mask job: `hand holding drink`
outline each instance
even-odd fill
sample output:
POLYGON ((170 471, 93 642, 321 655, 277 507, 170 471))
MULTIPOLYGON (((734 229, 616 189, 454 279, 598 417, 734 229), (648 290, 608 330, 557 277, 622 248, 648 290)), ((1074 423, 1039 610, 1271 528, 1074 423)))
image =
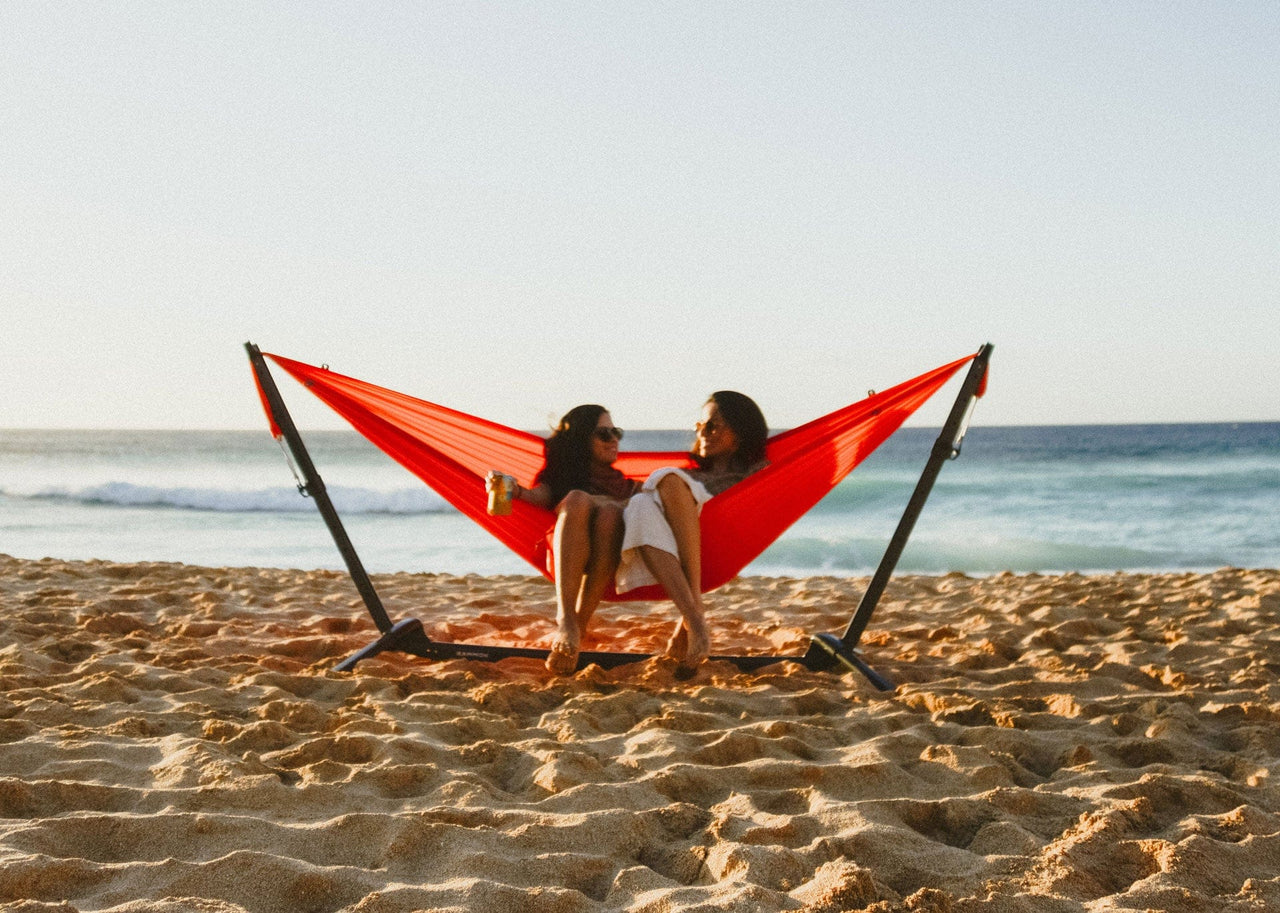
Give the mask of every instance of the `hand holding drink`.
POLYGON ((486 488, 488 495, 488 514, 496 516, 503 516, 510 515, 512 511, 512 501, 519 486, 513 477, 502 473, 496 470, 491 470, 486 476, 486 488))

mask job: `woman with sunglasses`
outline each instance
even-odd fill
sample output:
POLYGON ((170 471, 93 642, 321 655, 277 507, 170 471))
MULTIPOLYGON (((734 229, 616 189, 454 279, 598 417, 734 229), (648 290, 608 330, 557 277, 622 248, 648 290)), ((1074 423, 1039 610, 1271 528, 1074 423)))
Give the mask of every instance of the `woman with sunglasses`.
POLYGON ((651 473, 639 492, 628 501, 624 514, 624 535, 616 585, 619 594, 655 582, 661 585, 680 611, 681 619, 666 651, 679 661, 678 673, 689 674, 710 654, 710 640, 701 593, 701 544, 699 518, 703 503, 767 464, 764 452, 769 430, 758 404, 743 394, 728 390, 713 393, 704 405, 690 456, 695 466, 691 469, 663 468, 651 473))
POLYGON ((557 615, 557 634, 546 662, 549 672, 569 675, 576 669, 582 635, 617 568, 622 532, 622 507, 639 485, 614 467, 623 431, 615 426, 608 411, 598 404, 579 405, 564 415, 544 446, 545 460, 532 488, 523 488, 507 477, 512 496, 557 513, 553 537, 557 615))

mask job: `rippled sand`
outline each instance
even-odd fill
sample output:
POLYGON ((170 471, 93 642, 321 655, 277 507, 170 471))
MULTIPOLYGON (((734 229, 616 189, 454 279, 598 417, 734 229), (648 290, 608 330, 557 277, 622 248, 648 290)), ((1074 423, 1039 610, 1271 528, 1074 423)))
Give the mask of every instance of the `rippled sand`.
MULTIPOLYGON (((0 911, 270 913, 306 911, 811 911, 1280 911, 1280 685, 1280 572, 1225 570, 1209 575, 907 577, 892 584, 862 643, 869 661, 900 686, 882 695, 859 677, 810 672, 785 662, 748 675, 716 662, 685 683, 661 660, 556 680, 531 661, 437 663, 385 654, 344 675, 330 668, 369 641, 373 630, 347 578, 334 573, 0 559, 0 911)), ((393 617, 419 617, 438 638, 544 646, 552 630, 552 588, 540 579, 399 575, 376 578, 393 617)), ((843 630, 865 580, 742 578, 710 596, 719 653, 803 653, 809 631, 843 630)), ((665 642, 674 615, 661 603, 604 607, 593 648, 650 652, 665 642)))

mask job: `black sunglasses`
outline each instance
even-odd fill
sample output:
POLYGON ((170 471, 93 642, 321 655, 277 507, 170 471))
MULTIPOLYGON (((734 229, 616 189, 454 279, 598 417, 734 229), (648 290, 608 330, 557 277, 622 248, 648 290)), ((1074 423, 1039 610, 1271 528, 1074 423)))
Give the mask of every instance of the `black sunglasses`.
POLYGON ((624 435, 623 429, 616 427, 599 427, 594 430, 593 434, 596 439, 604 443, 608 443, 615 440, 620 441, 624 435))

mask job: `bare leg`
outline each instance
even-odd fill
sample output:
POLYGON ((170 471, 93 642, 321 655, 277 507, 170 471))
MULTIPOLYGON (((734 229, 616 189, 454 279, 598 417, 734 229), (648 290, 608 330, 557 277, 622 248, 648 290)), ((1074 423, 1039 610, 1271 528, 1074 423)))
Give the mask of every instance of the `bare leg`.
POLYGON ((697 503, 684 480, 677 475, 668 475, 659 482, 658 489, 667 521, 675 538, 679 552, 678 558, 657 548, 641 547, 642 558, 681 612, 683 637, 677 632, 669 649, 674 653, 684 644, 681 668, 693 669, 709 655, 710 640, 701 593, 701 537, 697 503))
POLYGON ((591 522, 590 553, 586 569, 586 575, 579 594, 576 613, 580 635, 585 636, 589 623, 618 567, 623 533, 623 505, 616 503, 604 503, 597 506, 591 522))
POLYGON ((670 553, 652 546, 644 545, 639 548, 642 559, 654 577, 664 589, 680 611, 682 619, 668 646, 668 653, 679 660, 682 669, 693 669, 709 654, 709 633, 701 600, 690 587, 679 559, 670 553))
POLYGON ((581 637, 576 610, 591 549, 590 528, 595 505, 590 496, 581 491, 571 491, 557 506, 557 520, 553 536, 553 547, 556 568, 557 634, 546 662, 548 670, 557 674, 570 674, 576 669, 581 637))

